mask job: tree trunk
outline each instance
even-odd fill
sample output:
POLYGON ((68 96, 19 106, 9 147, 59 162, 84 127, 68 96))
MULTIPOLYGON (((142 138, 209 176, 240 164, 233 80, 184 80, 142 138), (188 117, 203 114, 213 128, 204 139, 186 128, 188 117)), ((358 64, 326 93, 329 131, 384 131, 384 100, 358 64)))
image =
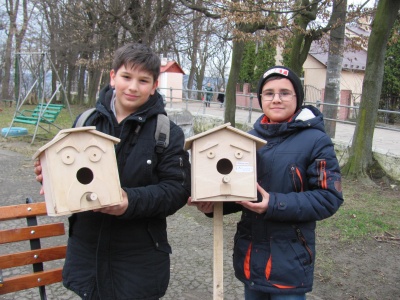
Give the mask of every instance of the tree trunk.
POLYGON ((230 122, 231 126, 235 127, 235 122, 236 100, 236 84, 239 79, 239 74, 242 60, 245 48, 245 43, 242 41, 238 41, 233 41, 231 66, 226 91, 226 97, 225 106, 226 104, 224 119, 224 123, 230 122))
POLYGON ((96 69, 92 69, 89 73, 89 77, 88 96, 88 103, 90 107, 94 107, 97 99, 96 98, 98 90, 101 74, 101 70, 96 69))
MULTIPOLYGON (((206 72, 205 74, 208 58, 209 58, 209 54, 208 52, 210 40, 210 36, 211 35, 207 34, 203 37, 202 43, 199 44, 198 53, 198 60, 200 60, 196 63, 201 66, 196 68, 197 72, 196 77, 197 83, 196 81, 197 90, 203 90, 203 82, 206 72)), ((211 21, 210 19, 206 19, 207 26, 207 30, 211 21)), ((205 100, 205 98, 204 93, 200 94, 203 95, 205 100)))
POLYGON ((348 161, 343 170, 343 174, 349 176, 349 178, 356 178, 370 182, 368 172, 373 165, 372 150, 372 145, 374 130, 376 122, 379 99, 381 92, 383 76, 385 54, 388 40, 400 6, 400 1, 396 0, 380 0, 377 7, 375 18, 372 25, 372 29, 368 44, 366 71, 363 83, 362 94, 358 118, 348 161))
POLYGON ((330 37, 329 52, 327 66, 324 103, 329 104, 323 106, 323 111, 325 118, 325 126, 326 132, 331 138, 335 137, 336 122, 332 120, 337 118, 337 113, 338 109, 336 105, 340 103, 340 83, 342 66, 343 56, 342 57, 343 52, 345 32, 345 22, 347 6, 347 0, 334 0, 331 21, 338 25, 330 31, 330 37))
POLYGON ((28 14, 27 0, 23 0, 22 9, 23 7, 23 22, 20 30, 18 33, 17 28, 15 34, 16 52, 21 52, 21 46, 25 36, 28 26, 29 19, 28 14))
POLYGON ((11 99, 10 90, 10 79, 11 75, 12 57, 12 46, 14 37, 16 33, 16 21, 18 10, 19 4, 18 0, 13 7, 13 1, 6 0, 7 13, 9 17, 9 25, 8 34, 6 42, 5 52, 4 59, 4 75, 2 79, 2 83, 1 98, 4 99, 11 99))
POLYGON ((292 50, 290 53, 290 63, 288 67, 290 68, 300 77, 302 73, 302 67, 305 60, 300 59, 303 47, 304 38, 305 38, 304 34, 298 32, 295 36, 293 40, 292 46, 292 50))
MULTIPOLYGON (((72 105, 75 101, 76 104, 74 97, 72 97, 72 86, 74 78, 77 76, 76 68, 77 69, 75 65, 71 64, 70 64, 66 67, 68 71, 66 77, 66 90, 67 98, 70 99, 72 105)), ((83 103, 78 103, 81 104, 83 103)))
MULTIPOLYGON (((102 74, 102 70, 98 68, 94 68, 89 72, 89 76, 88 97, 88 102, 90 107, 94 107, 97 100, 97 94, 99 90, 99 85, 101 80, 102 74)), ((91 59, 94 61, 101 61, 104 57, 104 50, 101 46, 100 48, 96 58, 93 58, 94 54, 91 59)))
MULTIPOLYGON (((79 67, 78 70, 79 76, 78 74, 77 93, 77 104, 81 104, 85 103, 85 91, 87 86, 86 79, 87 81, 86 74, 87 68, 86 64, 82 63, 79 67)), ((87 52, 85 51, 80 54, 83 60, 88 60, 89 56, 87 52)))
MULTIPOLYGON (((193 18, 194 16, 192 31, 192 37, 191 41, 192 43, 190 59, 191 62, 190 71, 187 88, 188 90, 192 90, 193 88, 194 79, 197 72, 197 68, 196 64, 197 60, 198 50, 200 46, 200 34, 198 28, 200 28, 201 21, 201 17, 199 12, 193 11, 193 18)), ((188 95, 188 98, 193 99, 195 96, 195 99, 199 100, 199 94, 197 93, 194 94, 190 92, 188 95)))
POLYGON ((295 17, 294 22, 293 30, 294 36, 292 44, 292 48, 290 54, 290 60, 289 67, 300 77, 302 73, 302 67, 308 55, 311 45, 312 41, 317 38, 305 33, 307 33, 307 28, 310 22, 316 19, 317 12, 318 10, 317 1, 302 1, 298 0, 300 1, 296 1, 296 5, 299 9, 301 6, 304 10, 295 17), (309 6, 305 9, 303 8, 306 3, 309 6))

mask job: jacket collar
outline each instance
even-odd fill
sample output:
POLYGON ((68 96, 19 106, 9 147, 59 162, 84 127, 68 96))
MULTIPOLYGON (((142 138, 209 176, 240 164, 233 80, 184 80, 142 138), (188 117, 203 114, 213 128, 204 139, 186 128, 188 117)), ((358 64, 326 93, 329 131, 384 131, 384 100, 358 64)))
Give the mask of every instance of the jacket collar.
MULTIPOLYGON (((154 115, 163 114, 167 114, 165 110, 162 96, 156 91, 143 106, 140 107, 139 110, 129 116, 127 119, 130 120, 130 119, 137 120, 144 122, 148 118, 154 115)), ((109 112, 107 113, 113 114, 111 106, 111 102, 113 97, 114 90, 109 84, 101 90, 99 94, 99 98, 96 105, 97 107, 101 106, 105 108, 109 112)))

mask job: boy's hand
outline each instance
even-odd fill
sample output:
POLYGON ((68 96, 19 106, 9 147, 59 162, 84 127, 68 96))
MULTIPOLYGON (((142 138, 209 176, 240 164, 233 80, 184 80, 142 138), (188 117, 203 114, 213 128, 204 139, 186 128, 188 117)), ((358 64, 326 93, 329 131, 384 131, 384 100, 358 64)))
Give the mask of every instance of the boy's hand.
POLYGON ((191 197, 189 197, 187 203, 187 205, 192 206, 197 206, 197 209, 202 212, 205 213, 212 213, 214 210, 214 203, 212 202, 193 202, 191 201, 191 197))
POLYGON ((268 208, 269 200, 269 193, 267 192, 257 183, 257 189, 260 193, 262 197, 262 201, 260 202, 251 202, 245 201, 237 202, 237 204, 239 204, 246 208, 259 214, 265 213, 268 208))
POLYGON ((102 208, 93 210, 95 212, 99 212, 112 215, 119 216, 123 214, 124 214, 127 209, 128 205, 128 200, 127 193, 122 189, 121 188, 122 196, 122 202, 119 204, 102 208))

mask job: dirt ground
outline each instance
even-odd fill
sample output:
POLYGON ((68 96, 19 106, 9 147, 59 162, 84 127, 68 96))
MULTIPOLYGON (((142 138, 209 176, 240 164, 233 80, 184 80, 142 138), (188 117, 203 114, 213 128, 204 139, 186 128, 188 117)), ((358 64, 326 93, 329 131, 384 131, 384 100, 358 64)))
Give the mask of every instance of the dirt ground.
MULTIPOLYGON (((382 238, 378 240, 372 236, 360 241, 352 241, 342 242, 333 234, 318 232, 317 243, 317 256, 314 289, 307 297, 307 299, 322 300, 391 300, 400 299, 400 241, 382 238)), ((29 157, 39 147, 20 142, 10 143, 10 141, 5 142, 0 136, 0 149, 4 149, 24 153, 29 157)), ((233 236, 238 215, 232 215, 224 218, 224 236, 227 240, 226 248, 231 249, 233 236)), ((184 214, 190 214, 191 219, 203 226, 211 226, 209 220, 193 209, 184 208, 184 214)), ((391 193, 400 200, 399 191, 394 189, 391 193)), ((7 188, 1 185, 1 189, 7 188)), ((209 300, 199 298, 197 300, 209 300)), ((6 171, 2 168, 1 172, 6 171)))

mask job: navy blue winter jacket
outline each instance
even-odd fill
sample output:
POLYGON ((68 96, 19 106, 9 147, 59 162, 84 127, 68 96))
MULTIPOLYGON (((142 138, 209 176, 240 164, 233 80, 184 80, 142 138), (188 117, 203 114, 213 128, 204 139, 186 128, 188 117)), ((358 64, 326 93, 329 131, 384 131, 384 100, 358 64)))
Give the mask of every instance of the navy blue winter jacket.
POLYGON ((121 142, 115 146, 121 187, 127 192, 129 204, 125 213, 119 217, 91 211, 73 214, 69 219, 70 224, 67 255, 63 272, 63 282, 66 287, 74 291, 84 299, 108 299, 113 300, 158 299, 164 295, 168 285, 170 273, 170 263, 169 256, 171 249, 167 239, 167 230, 166 217, 173 214, 185 205, 190 193, 190 167, 188 153, 183 149, 185 137, 180 127, 171 122, 169 145, 161 154, 155 152, 155 132, 158 114, 166 114, 161 96, 157 92, 135 113, 129 116, 119 125, 110 109, 112 89, 107 87, 101 91, 96 107, 96 111, 84 124, 96 126, 97 130, 120 138, 121 142))
MULTIPOLYGON (((315 233, 316 221, 330 217, 336 212, 343 201, 340 170, 331 139, 325 134, 322 114, 312 106, 304 106, 288 123, 268 124, 263 116, 258 119, 249 133, 266 140, 267 144, 257 151, 257 168, 258 182, 270 195, 268 209, 263 215, 244 209, 234 239, 234 248, 233 263, 236 277, 250 288, 268 293, 279 294, 302 294, 312 290, 315 259, 315 233)), ((227 202, 224 206, 224 214, 240 210, 241 206, 227 202)))

